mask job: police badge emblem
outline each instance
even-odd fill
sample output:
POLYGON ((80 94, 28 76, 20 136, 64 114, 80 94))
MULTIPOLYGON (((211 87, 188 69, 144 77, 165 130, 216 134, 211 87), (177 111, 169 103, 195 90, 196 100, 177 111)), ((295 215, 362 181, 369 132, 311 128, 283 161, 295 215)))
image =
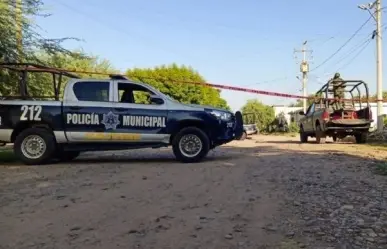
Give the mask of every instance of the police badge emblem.
POLYGON ((119 117, 120 116, 113 113, 111 111, 107 114, 103 114, 103 120, 100 122, 105 125, 105 128, 106 130, 111 129, 115 130, 117 126, 118 125, 120 124, 119 117))

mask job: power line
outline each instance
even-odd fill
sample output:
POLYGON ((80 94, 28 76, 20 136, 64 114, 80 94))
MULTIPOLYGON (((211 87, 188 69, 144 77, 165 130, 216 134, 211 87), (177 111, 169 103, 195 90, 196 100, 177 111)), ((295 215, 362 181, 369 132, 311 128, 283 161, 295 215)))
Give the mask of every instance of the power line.
MULTIPOLYGON (((351 55, 356 52, 359 48, 362 49, 366 49, 362 46, 368 46, 368 45, 374 37, 375 35, 375 31, 371 31, 373 32, 369 33, 370 38, 366 38, 366 39, 361 41, 351 48, 347 53, 342 56, 336 61, 332 64, 336 65, 340 63, 346 59, 351 55), (367 44, 367 45, 364 44, 368 43, 367 44)), ((340 70, 346 67, 348 65, 345 65, 345 66, 335 70, 336 71, 340 70)), ((360 52, 354 56, 353 59, 357 58, 357 56, 362 52, 360 52)), ((384 27, 387 24, 383 24, 384 30, 386 30, 387 28, 387 27, 384 27)), ((326 71, 330 71, 332 70, 328 70, 326 71)))
MULTIPOLYGON (((137 32, 136 36, 132 33, 128 32, 113 25, 109 24, 105 21, 98 18, 94 16, 92 16, 69 5, 58 0, 55 0, 57 3, 85 17, 90 19, 91 20, 99 23, 110 29, 114 30, 117 32, 122 33, 128 36, 133 39, 134 38, 139 36, 143 38, 141 41, 141 43, 143 43, 148 42, 148 44, 152 47, 155 47, 155 45, 150 43, 148 41, 152 40, 146 37, 145 37, 137 32)), ((176 54, 175 52, 168 49, 163 48, 163 50, 176 54)), ((159 42, 158 45, 160 45, 159 42)))
MULTIPOLYGON (((367 38, 362 40, 350 49, 349 48, 348 52, 343 55, 344 56, 339 57, 339 59, 334 63, 335 65, 339 63, 345 59, 353 53, 359 49, 359 47, 361 47, 372 38, 369 37, 367 38)), ((370 37, 372 34, 371 32, 370 37)))
MULTIPOLYGON (((354 53, 360 48, 362 48, 367 42, 367 44, 373 39, 369 38, 366 38, 368 39, 362 40, 362 41, 358 43, 350 49, 347 53, 342 56, 337 60, 333 63, 332 67, 327 67, 331 69, 325 71, 333 71, 332 68, 337 66, 337 65, 341 63, 354 53)), ((340 69, 336 69, 334 71, 336 72, 340 69)))
MULTIPOLYGON (((346 59, 352 54, 360 48, 360 50, 345 64, 333 71, 336 72, 345 68, 354 62, 354 61, 366 48, 370 43, 372 40, 372 38, 369 38, 359 43, 351 49, 351 51, 344 56, 341 57, 335 64, 335 65, 338 64, 346 59)), ((326 75, 333 74, 333 72, 331 73, 324 74, 324 76, 326 75)), ((324 82, 320 82, 320 84, 325 84, 324 82)))
POLYGON ((269 83, 277 82, 283 80, 288 79, 287 75, 286 77, 277 78, 270 80, 263 81, 261 82, 255 83, 244 85, 242 86, 246 87, 249 87, 255 85, 261 85, 269 83))
POLYGON ((311 71, 315 70, 323 65, 338 53, 344 47, 355 37, 366 24, 370 21, 372 17, 369 17, 351 36, 342 46, 337 49, 334 53, 321 63, 317 66, 310 70, 311 71))
POLYGON ((358 51, 359 52, 354 55, 356 56, 354 56, 345 64, 336 70, 337 71, 341 70, 345 68, 351 64, 361 53, 365 50, 372 40, 373 39, 369 39, 365 42, 367 43, 364 43, 362 48, 358 51))

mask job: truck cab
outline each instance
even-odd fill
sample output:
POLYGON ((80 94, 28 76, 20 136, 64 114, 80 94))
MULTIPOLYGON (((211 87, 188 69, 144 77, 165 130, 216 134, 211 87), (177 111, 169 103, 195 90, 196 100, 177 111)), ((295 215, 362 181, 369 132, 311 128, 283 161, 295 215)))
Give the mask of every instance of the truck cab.
POLYGON ((234 114, 226 110, 205 106, 182 104, 148 84, 132 81, 120 76, 112 76, 107 79, 87 79, 73 78, 68 81, 65 87, 62 100, 48 101, 41 101, 25 99, 0 100, 0 116, 2 121, 0 125, 0 141, 7 143, 14 143, 15 154, 26 164, 41 164, 49 161, 54 158, 62 160, 70 160, 76 157, 83 151, 114 150, 144 148, 155 148, 171 146, 177 159, 183 162, 198 162, 206 156, 209 150, 238 138, 243 132, 242 115, 238 112, 234 114))

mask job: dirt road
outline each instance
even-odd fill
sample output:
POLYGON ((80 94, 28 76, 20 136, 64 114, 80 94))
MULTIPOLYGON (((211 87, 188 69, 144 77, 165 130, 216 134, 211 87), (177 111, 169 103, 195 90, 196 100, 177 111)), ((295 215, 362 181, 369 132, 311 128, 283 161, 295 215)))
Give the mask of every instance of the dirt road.
POLYGON ((0 248, 79 248, 83 249, 112 248, 274 248, 387 248, 387 183, 387 177, 376 175, 372 171, 376 164, 387 159, 387 151, 350 144, 299 144, 296 138, 257 136, 251 140, 236 141, 213 151, 205 162, 197 164, 180 164, 175 161, 170 149, 98 153, 87 153, 69 165, 61 164, 36 167, 16 166, 1 166, 0 171, 0 248))

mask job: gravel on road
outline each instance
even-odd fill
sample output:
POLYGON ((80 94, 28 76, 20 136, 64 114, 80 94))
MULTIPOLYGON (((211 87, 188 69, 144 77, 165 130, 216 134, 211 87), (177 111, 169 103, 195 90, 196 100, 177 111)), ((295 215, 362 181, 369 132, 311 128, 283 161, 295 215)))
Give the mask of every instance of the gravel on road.
POLYGON ((387 160, 387 150, 348 143, 300 144, 297 138, 259 135, 244 141, 235 141, 212 151, 204 162, 193 164, 183 164, 176 162, 170 149, 86 153, 69 164, 57 164, 42 166, 4 165, 0 167, 0 248, 80 248, 84 249, 113 248, 277 248, 285 249, 298 248, 387 248, 387 177, 374 174, 374 168, 387 160))

